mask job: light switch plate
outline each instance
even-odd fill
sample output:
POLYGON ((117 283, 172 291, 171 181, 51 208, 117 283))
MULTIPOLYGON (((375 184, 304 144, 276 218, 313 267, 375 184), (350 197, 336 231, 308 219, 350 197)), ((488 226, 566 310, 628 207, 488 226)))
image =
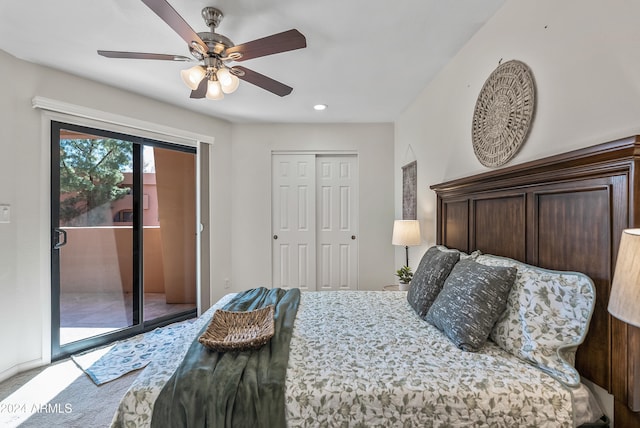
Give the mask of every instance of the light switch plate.
POLYGON ((10 205, 6 204, 0 204, 0 223, 10 223, 11 217, 11 209, 10 205))

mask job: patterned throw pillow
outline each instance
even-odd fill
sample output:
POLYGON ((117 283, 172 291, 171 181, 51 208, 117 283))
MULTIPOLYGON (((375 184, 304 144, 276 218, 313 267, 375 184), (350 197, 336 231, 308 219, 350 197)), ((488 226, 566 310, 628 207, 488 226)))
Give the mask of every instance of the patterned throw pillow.
POLYGON ((441 290, 446 279, 453 267, 458 262, 460 255, 458 252, 450 251, 440 251, 436 246, 429 248, 422 258, 420 263, 410 283, 410 287, 407 295, 407 299, 410 305, 422 319, 424 318, 432 304, 441 290))
POLYGON ((590 278, 581 273, 547 270, 497 256, 482 255, 476 260, 480 263, 492 266, 517 266, 518 274, 507 301, 507 309, 498 320, 492 330, 490 338, 504 350, 535 365, 558 380, 569 386, 576 386, 580 381, 580 375, 574 367, 576 349, 583 341, 586 335, 594 307, 595 299, 595 288, 590 278))
POLYGON ((481 265, 470 259, 458 261, 446 281, 442 290, 428 312, 426 320, 442 331, 457 347, 466 351, 476 352, 484 345, 496 321, 505 310, 508 295, 516 277, 517 268, 509 267, 494 267, 481 265))

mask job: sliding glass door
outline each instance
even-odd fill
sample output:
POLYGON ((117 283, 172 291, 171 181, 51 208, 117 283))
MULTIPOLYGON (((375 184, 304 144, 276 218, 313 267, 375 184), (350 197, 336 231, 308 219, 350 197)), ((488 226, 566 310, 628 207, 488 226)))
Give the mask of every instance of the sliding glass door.
POLYGON ((153 328, 158 325, 196 315, 196 246, 195 149, 127 135, 52 121, 52 194, 51 213, 52 235, 52 357, 57 358, 153 328))

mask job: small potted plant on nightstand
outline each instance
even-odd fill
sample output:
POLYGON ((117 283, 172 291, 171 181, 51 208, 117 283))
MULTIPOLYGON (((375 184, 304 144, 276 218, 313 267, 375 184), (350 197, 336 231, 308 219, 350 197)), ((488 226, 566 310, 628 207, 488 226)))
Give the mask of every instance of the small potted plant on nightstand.
POLYGON ((411 281, 413 274, 409 266, 404 266, 396 271, 395 275, 399 278, 399 289, 404 291, 408 290, 410 281, 411 281))

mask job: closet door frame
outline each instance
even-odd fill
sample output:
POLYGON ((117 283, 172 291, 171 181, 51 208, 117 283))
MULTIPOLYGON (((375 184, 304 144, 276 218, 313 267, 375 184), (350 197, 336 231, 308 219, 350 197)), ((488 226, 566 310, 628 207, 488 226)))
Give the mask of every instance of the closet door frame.
MULTIPOLYGON (((357 151, 271 151, 272 178, 271 212, 272 258, 272 287, 299 288, 306 290, 335 289, 358 289, 358 244, 359 198, 358 194, 359 182, 358 164, 359 158, 357 151), (340 246, 340 253, 331 258, 332 261, 349 260, 351 272, 339 263, 332 263, 339 271, 329 274, 325 272, 321 275, 319 262, 321 257, 328 258, 321 251, 335 252, 327 246, 318 249, 318 239, 324 231, 319 230, 320 206, 319 198, 321 192, 318 186, 320 180, 317 175, 323 172, 318 170, 319 161, 323 159, 349 157, 355 162, 355 206, 353 210, 356 225, 348 230, 348 242, 340 246), (297 245, 295 241, 289 242, 288 231, 282 232, 280 223, 284 221, 292 228, 297 220, 295 210, 283 217, 280 196, 281 192, 276 174, 282 174, 278 170, 277 159, 286 159, 289 155, 292 160, 302 160, 308 164, 307 171, 313 171, 313 177, 308 177, 310 183, 300 186, 305 188, 294 192, 289 189, 287 195, 298 201, 301 190, 309 198, 309 186, 313 186, 312 193, 312 201, 307 200, 303 212, 311 215, 305 226, 305 234, 311 236, 304 245, 297 245), (339 280, 334 284, 321 284, 321 277, 339 280), (299 278, 304 271, 306 278, 302 284, 299 278), (306 260, 302 266, 298 266, 298 260, 306 260), (301 252, 299 247, 307 250, 301 252), (295 261, 295 266, 290 262, 295 261)), ((332 200, 340 200, 340 195, 336 194, 332 200)), ((296 173, 300 172, 296 169, 292 169, 296 173)), ((285 183, 284 187, 290 186, 285 183)), ((298 206, 296 202, 294 208, 298 206)))

